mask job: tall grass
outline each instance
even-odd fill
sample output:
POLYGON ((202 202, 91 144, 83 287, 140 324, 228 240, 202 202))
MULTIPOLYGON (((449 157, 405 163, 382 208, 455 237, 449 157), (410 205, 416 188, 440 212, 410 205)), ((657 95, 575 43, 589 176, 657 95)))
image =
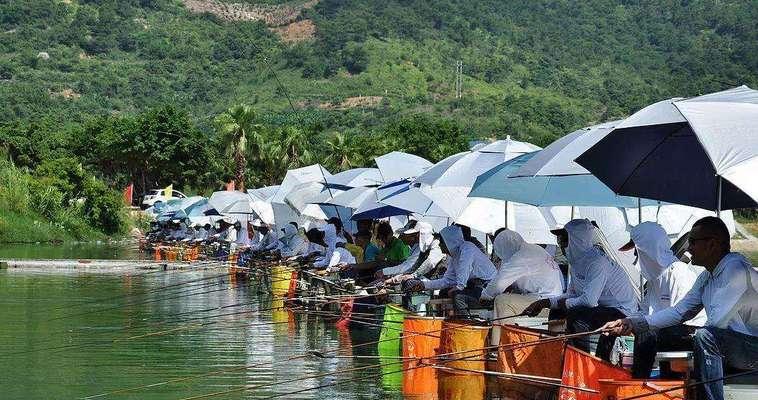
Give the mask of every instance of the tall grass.
POLYGON ((54 187, 42 184, 33 176, 26 171, 15 166, 4 157, 0 157, 0 242, 39 242, 100 239, 104 235, 91 227, 82 216, 81 205, 75 204, 66 207, 63 203, 64 195, 54 187))

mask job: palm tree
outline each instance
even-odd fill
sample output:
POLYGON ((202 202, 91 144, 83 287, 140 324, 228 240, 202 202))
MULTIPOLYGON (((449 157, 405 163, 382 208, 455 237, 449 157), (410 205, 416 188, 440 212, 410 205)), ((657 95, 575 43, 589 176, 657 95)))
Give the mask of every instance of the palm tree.
POLYGON ((327 140, 327 145, 329 148, 330 153, 327 158, 338 170, 346 170, 351 168, 358 162, 359 154, 352 141, 344 135, 340 133, 336 133, 331 139, 327 140))
POLYGON ((233 159, 235 167, 235 187, 241 191, 245 191, 245 180, 246 158, 245 154, 249 143, 251 143, 257 151, 260 140, 260 125, 254 123, 256 116, 255 111, 248 105, 240 104, 232 107, 222 114, 218 116, 216 120, 225 150, 233 159))
POLYGON ((290 126, 283 129, 281 133, 282 140, 281 142, 282 154, 286 159, 286 163, 289 168, 296 168, 312 162, 313 158, 312 147, 312 143, 308 134, 304 131, 295 127, 290 126))

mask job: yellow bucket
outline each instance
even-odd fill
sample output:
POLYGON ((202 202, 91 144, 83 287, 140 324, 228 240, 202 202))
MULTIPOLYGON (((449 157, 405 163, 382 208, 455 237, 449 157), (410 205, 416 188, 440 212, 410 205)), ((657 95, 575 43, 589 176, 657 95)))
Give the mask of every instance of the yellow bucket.
POLYGON ((283 297, 287 295, 290 289, 290 283, 292 276, 293 268, 283 265, 277 265, 271 268, 272 292, 273 296, 283 297))
MULTIPOLYGON (((463 370, 475 370, 482 371, 486 369, 485 362, 486 354, 487 338, 491 327, 487 326, 480 326, 451 321, 444 321, 442 325, 441 340, 441 348, 440 353, 445 354, 454 353, 443 357, 449 359, 458 361, 443 362, 442 365, 463 370)), ((460 373, 466 373, 466 371, 460 371, 460 373)))
POLYGON ((486 384, 484 375, 480 374, 470 374, 464 375, 447 373, 442 371, 438 371, 439 391, 439 398, 451 400, 471 400, 484 399, 486 392, 486 384))

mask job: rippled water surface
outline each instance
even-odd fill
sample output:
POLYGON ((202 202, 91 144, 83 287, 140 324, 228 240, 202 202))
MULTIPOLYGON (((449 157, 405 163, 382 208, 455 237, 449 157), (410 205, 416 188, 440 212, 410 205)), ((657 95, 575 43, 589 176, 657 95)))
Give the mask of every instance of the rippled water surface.
POLYGON ((388 370, 372 366, 376 359, 326 358, 310 357, 291 359, 315 349, 323 350, 341 347, 340 355, 376 355, 376 345, 353 348, 349 346, 376 339, 376 332, 368 329, 343 332, 336 330, 333 322, 280 310, 271 311, 272 299, 252 286, 230 284, 225 276, 207 272, 160 272, 137 276, 66 275, 36 274, 0 270, 0 390, 2 399, 75 399, 184 378, 171 383, 96 397, 115 399, 179 399, 227 391, 231 392, 203 398, 259 398, 279 394, 286 398, 322 398, 345 399, 372 398, 400 398, 401 374, 379 375, 388 370), (334 375, 328 373, 362 366, 366 369, 334 375), (211 279, 160 289, 166 286, 203 278, 211 279), (229 307, 221 310, 209 309, 247 302, 246 307, 229 307), (318 386, 325 387, 294 394, 288 393, 318 386))

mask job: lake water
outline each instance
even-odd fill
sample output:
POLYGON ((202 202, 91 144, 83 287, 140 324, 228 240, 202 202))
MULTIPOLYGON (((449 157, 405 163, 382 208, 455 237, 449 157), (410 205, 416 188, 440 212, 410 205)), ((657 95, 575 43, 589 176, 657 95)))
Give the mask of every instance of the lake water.
MULTIPOLYGON (((111 399, 185 399, 217 392, 234 391, 228 394, 205 397, 222 399, 261 398, 280 394, 284 398, 335 399, 401 398, 402 373, 390 373, 403 367, 396 365, 380 367, 376 359, 298 357, 314 350, 340 349, 339 355, 377 356, 377 345, 350 347, 378 339, 374 328, 338 331, 333 322, 280 310, 270 311, 272 301, 268 294, 259 294, 256 287, 229 283, 227 278, 205 272, 158 272, 140 276, 36 274, 0 270, 0 364, 3 372, 0 378, 1 399, 76 399, 183 378, 188 379, 167 384, 97 397, 111 399), (211 279, 158 290, 158 288, 207 277, 211 279), (255 303, 242 307, 230 307, 223 310, 207 310, 237 303, 255 303), (218 316, 246 310, 251 313, 218 316), (352 372, 332 373, 360 367, 352 372), (298 390, 306 390, 297 394, 287 394, 298 390)), ((465 398, 478 398, 470 392, 465 398)))
MULTIPOLYGON (((141 399, 150 400, 187 399, 220 392, 231 392, 204 397, 211 399, 267 398, 276 394, 283 398, 344 399, 402 398, 403 373, 392 373, 401 368, 398 364, 379 366, 377 359, 348 356, 377 356, 377 345, 355 346, 378 339, 376 329, 367 327, 345 331, 336 329, 333 321, 271 308, 281 305, 253 285, 230 283, 227 276, 209 272, 153 272, 143 275, 123 275, 32 274, 27 272, 0 270, 0 399, 79 399, 102 394, 98 399, 141 399), (337 349, 343 358, 302 357, 310 351, 337 349), (154 384, 159 385, 127 391, 121 390, 154 384), (215 309, 241 303, 247 305, 215 309)), ((0 257, 79 258, 112 258, 137 255, 133 250, 95 244, 84 255, 81 248, 52 246, 32 248, 21 246, 0 248, 0 257)), ((485 398, 484 378, 450 383, 464 399, 485 398)), ((487 396, 494 396, 493 380, 486 380, 487 396)), ((442 392, 445 380, 441 378, 434 382, 442 392)))

